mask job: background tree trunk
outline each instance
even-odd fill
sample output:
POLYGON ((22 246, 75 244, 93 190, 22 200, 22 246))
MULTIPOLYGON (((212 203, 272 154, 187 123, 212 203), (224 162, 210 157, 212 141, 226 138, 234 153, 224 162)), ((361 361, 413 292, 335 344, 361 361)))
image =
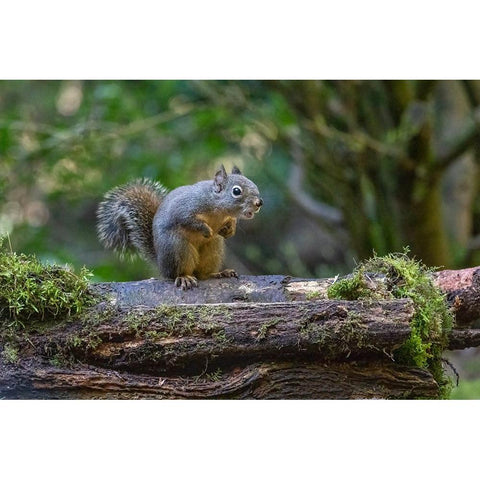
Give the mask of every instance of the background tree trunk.
MULTIPOLYGON (((350 241, 351 256, 361 259, 369 257, 373 250, 381 255, 409 246, 414 254, 428 265, 451 267, 466 250, 467 239, 471 237, 472 205, 477 192, 470 177, 447 206, 448 180, 452 180, 451 166, 456 166, 457 182, 465 171, 476 173, 472 162, 463 162, 466 153, 476 153, 479 133, 477 84, 473 82, 400 81, 338 81, 276 82, 272 84, 283 97, 295 115, 300 129, 286 134, 299 146, 292 158, 305 172, 304 196, 308 191, 314 199, 340 210, 350 241), (452 245, 464 247, 460 254, 452 249, 452 245), (445 114, 455 109, 462 111, 450 116, 445 114)), ((319 216, 319 224, 326 220, 319 216)))

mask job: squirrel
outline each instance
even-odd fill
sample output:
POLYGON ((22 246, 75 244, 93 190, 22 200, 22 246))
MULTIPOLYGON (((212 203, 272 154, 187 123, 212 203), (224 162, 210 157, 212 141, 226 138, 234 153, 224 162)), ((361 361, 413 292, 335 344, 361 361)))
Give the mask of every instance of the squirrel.
POLYGON ((243 175, 237 167, 233 167, 232 173, 228 175, 222 164, 212 180, 201 181, 192 185, 182 186, 169 191, 158 182, 147 179, 137 179, 123 186, 117 187, 106 193, 97 210, 97 231, 100 242, 106 247, 122 254, 133 251, 156 263, 163 277, 173 279, 176 286, 185 290, 198 286, 197 279, 201 280, 209 278, 239 277, 233 269, 220 270, 224 256, 224 239, 235 235, 237 219, 252 219, 263 204, 258 188, 253 182, 243 175))

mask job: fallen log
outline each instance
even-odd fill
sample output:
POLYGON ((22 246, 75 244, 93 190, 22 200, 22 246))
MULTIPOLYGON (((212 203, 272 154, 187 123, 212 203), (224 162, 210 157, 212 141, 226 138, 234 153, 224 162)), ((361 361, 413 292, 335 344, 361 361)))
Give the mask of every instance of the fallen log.
POLYGON ((3 398, 46 399, 265 399, 306 399, 435 398, 438 394, 438 386, 431 374, 423 369, 394 365, 386 362, 351 364, 343 363, 326 364, 315 362, 297 361, 274 363, 258 363, 236 368, 228 372, 217 372, 195 376, 172 376, 142 375, 97 368, 80 366, 64 369, 48 366, 12 371, 2 391, 3 398))
MULTIPOLYGON (((298 398, 437 398, 441 389, 428 370, 397 364, 392 354, 410 334, 410 323, 415 311, 411 300, 354 301, 328 300, 325 291, 336 279, 298 279, 280 276, 262 276, 237 279, 203 281, 197 289, 184 291, 174 288, 172 282, 153 280, 92 285, 93 289, 103 295, 103 300, 80 316, 69 321, 57 320, 49 325, 34 323, 14 339, 3 337, 0 366, 0 398, 298 398)), ((457 319, 455 327, 450 334, 448 348, 454 349, 480 345, 480 330, 471 327, 478 323, 479 295, 476 268, 467 273, 448 271, 435 273, 434 280, 444 291, 457 319)))
MULTIPOLYGON (((117 282, 96 284, 96 288, 112 299, 116 304, 131 307, 139 305, 154 307, 160 304, 192 304, 249 302, 268 303, 327 299, 327 288, 335 282, 337 278, 313 279, 303 279, 286 276, 273 275, 269 276, 242 276, 241 280, 233 279, 227 282, 216 280, 200 283, 199 288, 187 291, 172 288, 172 282, 151 279, 137 282, 117 282)), ((463 327, 480 326, 480 266, 461 270, 445 270, 432 273, 433 282, 444 292, 448 303, 455 313, 456 326, 463 327)))
POLYGON ((320 360, 342 360, 348 358, 383 357, 388 356, 406 340, 410 332, 409 323, 414 313, 412 301, 399 300, 366 305, 361 301, 353 302, 325 300, 320 302, 180 305, 165 305, 155 308, 111 309, 106 316, 104 311, 99 319, 95 314, 81 322, 64 323, 46 331, 30 329, 28 333, 28 347, 33 358, 47 351, 50 355, 67 359, 72 357, 86 364, 124 371, 165 374, 178 373, 199 374, 207 364, 211 367, 237 365, 269 359, 279 361, 292 358, 314 357, 320 360))
MULTIPOLYGON (((179 289, 173 289, 169 282, 152 279, 139 282, 130 282, 97 284, 97 288, 106 295, 117 305, 127 308, 138 306, 153 307, 163 304, 189 304, 234 303, 242 302, 253 303, 303 302, 307 301, 316 302, 327 299, 327 289, 338 279, 334 278, 316 279, 304 279, 273 275, 271 276, 242 276, 241 281, 233 279, 227 282, 216 280, 201 283, 198 289, 186 292, 179 289)), ((448 304, 455 314, 455 327, 451 333, 448 348, 452 350, 480 346, 480 266, 462 270, 446 270, 432 273, 433 283, 444 292, 448 304)))

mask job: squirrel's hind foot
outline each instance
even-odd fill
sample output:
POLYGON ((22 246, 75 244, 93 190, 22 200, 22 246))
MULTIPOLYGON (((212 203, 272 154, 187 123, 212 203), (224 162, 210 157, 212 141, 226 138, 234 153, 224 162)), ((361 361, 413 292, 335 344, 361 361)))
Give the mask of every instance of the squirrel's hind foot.
POLYGON ((238 275, 235 270, 231 269, 226 269, 220 272, 210 274, 210 278, 231 278, 233 277, 238 279, 239 278, 238 275))
POLYGON ((197 280, 196 277, 187 275, 185 276, 178 276, 175 280, 175 287, 179 287, 183 290, 187 290, 198 286, 197 280))

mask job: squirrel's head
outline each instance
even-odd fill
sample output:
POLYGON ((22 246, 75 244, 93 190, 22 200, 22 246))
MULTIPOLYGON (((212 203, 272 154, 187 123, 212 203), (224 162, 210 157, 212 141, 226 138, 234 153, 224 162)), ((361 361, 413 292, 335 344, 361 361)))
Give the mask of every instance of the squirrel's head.
POLYGON ((233 167, 232 172, 229 176, 222 164, 214 177, 213 186, 214 194, 222 198, 222 202, 233 215, 245 219, 252 219, 254 214, 258 212, 263 204, 263 200, 260 196, 258 188, 253 182, 241 174, 240 170, 237 167, 233 167))

